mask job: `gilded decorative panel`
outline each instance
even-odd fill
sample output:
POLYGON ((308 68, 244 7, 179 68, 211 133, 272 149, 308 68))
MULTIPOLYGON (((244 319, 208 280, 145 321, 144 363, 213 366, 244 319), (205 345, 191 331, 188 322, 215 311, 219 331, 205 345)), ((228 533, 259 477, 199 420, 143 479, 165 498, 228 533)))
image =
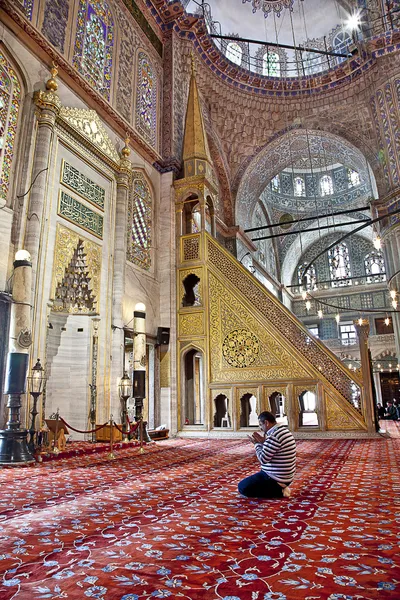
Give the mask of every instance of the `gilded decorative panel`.
POLYGON ((200 339, 198 339, 194 340, 184 341, 180 342, 180 349, 181 355, 186 349, 190 348, 194 348, 194 347, 200 350, 204 351, 205 345, 204 340, 200 339))
POLYGON ((246 329, 236 329, 228 333, 223 342, 222 349, 222 353, 224 358, 229 365, 238 368, 244 368, 250 366, 258 357, 260 350, 260 340, 252 333, 246 329))
POLYGON ((182 238, 182 261, 197 260, 200 258, 200 235, 195 236, 187 237, 182 238))
POLYGON ((192 336, 192 337, 204 335, 204 318, 202 310, 201 312, 179 314, 179 336, 192 336))
POLYGON ((61 183, 70 188, 85 199, 101 209, 104 210, 105 202, 105 189, 94 182, 74 167, 65 161, 63 160, 61 170, 61 183))
MULTIPOLYGON (((102 250, 101 246, 83 237, 58 223, 57 226, 55 248, 53 271, 51 294, 52 299, 56 299, 56 290, 62 285, 72 260, 78 248, 82 248, 84 253, 85 271, 87 273, 88 291, 93 299, 93 312, 99 312, 99 300, 102 250)), ((55 302, 54 309, 63 312, 83 312, 74 309, 73 305, 67 308, 60 302, 55 302)))
POLYGON ((294 387, 294 398, 298 398, 303 392, 308 391, 313 393, 317 396, 317 385, 315 384, 308 384, 306 383, 302 385, 294 387))
POLYGON ((360 429, 360 424, 363 425, 361 422, 346 411, 329 395, 325 393, 325 408, 327 428, 329 430, 351 430, 360 429))
POLYGON ((166 352, 161 352, 160 357, 160 386, 165 388, 170 386, 170 351, 164 351, 166 352))
POLYGON ((102 239, 103 235, 103 217, 63 191, 61 189, 59 197, 59 201, 58 214, 74 224, 102 239))
POLYGON ((85 137, 90 143, 94 145, 104 154, 119 166, 120 158, 100 119, 94 110, 65 107, 61 107, 59 117, 81 135, 85 137))
POLYGON ((186 292, 184 287, 183 282, 188 275, 192 274, 196 275, 200 279, 199 283, 195 286, 194 290, 195 300, 193 306, 203 306, 203 285, 204 273, 203 269, 199 268, 194 268, 192 269, 187 269, 179 271, 179 280, 180 282, 178 303, 181 304, 186 292))
POLYGON ((269 329, 261 324, 233 293, 228 290, 213 274, 209 272, 210 337, 211 382, 228 382, 302 379, 310 377, 310 373, 288 352, 272 327, 269 329), (247 348, 247 339, 251 340, 251 344, 247 348), (237 366, 233 364, 232 360, 236 360, 237 366), (224 344, 227 349, 224 356, 224 344), (245 354, 251 350, 250 355, 245 354))

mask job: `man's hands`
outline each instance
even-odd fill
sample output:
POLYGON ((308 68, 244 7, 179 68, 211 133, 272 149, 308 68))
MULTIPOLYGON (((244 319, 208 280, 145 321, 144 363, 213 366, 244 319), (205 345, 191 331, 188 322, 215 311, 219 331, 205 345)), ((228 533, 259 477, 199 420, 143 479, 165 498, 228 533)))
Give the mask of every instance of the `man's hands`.
POLYGON ((259 443, 264 443, 265 439, 265 436, 262 434, 258 432, 254 432, 253 434, 248 436, 250 439, 254 444, 259 443))

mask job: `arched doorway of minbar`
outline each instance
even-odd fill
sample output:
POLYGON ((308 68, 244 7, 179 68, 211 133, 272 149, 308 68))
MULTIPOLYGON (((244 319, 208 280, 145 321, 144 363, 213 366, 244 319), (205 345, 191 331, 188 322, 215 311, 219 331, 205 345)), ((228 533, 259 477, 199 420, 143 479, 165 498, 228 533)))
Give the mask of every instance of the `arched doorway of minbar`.
POLYGON ((281 424, 288 425, 288 419, 286 405, 286 397, 282 391, 276 391, 271 392, 268 397, 270 408, 270 412, 275 416, 277 423, 281 424))
POLYGON ((230 412, 230 402, 228 392, 224 392, 220 391, 213 399, 213 407, 214 411, 213 420, 213 428, 232 428, 232 420, 230 412))
POLYGON ((310 387, 297 388, 296 395, 298 399, 298 406, 299 414, 298 419, 299 427, 313 427, 315 428, 319 427, 318 408, 318 402, 316 386, 308 386, 310 387))
POLYGON ((183 204, 182 227, 182 235, 189 235, 194 233, 198 233, 202 230, 201 223, 201 208, 199 198, 195 194, 191 194, 188 198, 185 199, 183 204))
POLYGON ((182 426, 188 426, 205 427, 205 405, 204 382, 204 355, 202 351, 196 348, 192 347, 186 351, 182 357, 182 373, 183 375, 182 388, 181 420, 182 426))
POLYGON ((258 420, 259 405, 258 404, 258 393, 255 391, 246 391, 243 393, 239 391, 239 428, 258 428, 259 425, 258 420))

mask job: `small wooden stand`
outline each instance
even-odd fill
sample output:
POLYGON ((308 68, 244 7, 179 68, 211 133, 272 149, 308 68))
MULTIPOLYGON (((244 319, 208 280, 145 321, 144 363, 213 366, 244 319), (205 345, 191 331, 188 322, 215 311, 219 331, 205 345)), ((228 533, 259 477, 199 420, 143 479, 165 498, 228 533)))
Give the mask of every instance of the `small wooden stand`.
MULTIPOLYGON (((110 424, 106 424, 100 429, 96 433, 96 442, 110 442, 111 434, 111 428, 110 424)), ((120 431, 114 426, 112 431, 113 437, 113 442, 120 442, 122 439, 122 435, 120 431)), ((95 426, 98 427, 98 425, 95 426)), ((122 429, 122 424, 121 427, 122 429)))
POLYGON ((65 434, 69 434, 68 428, 66 426, 61 420, 57 419, 46 419, 45 421, 47 426, 49 430, 49 437, 48 441, 49 445, 48 447, 50 452, 54 449, 54 453, 62 452, 66 450, 66 439, 65 434))

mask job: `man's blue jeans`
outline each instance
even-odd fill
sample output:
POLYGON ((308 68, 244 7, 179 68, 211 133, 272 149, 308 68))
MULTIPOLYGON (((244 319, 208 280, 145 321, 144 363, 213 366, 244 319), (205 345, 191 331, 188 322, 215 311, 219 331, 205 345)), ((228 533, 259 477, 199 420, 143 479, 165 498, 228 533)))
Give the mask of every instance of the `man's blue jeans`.
POLYGON ((283 498, 283 489, 277 482, 262 471, 257 473, 246 478, 239 482, 238 487, 239 493, 246 497, 261 498, 283 498))

